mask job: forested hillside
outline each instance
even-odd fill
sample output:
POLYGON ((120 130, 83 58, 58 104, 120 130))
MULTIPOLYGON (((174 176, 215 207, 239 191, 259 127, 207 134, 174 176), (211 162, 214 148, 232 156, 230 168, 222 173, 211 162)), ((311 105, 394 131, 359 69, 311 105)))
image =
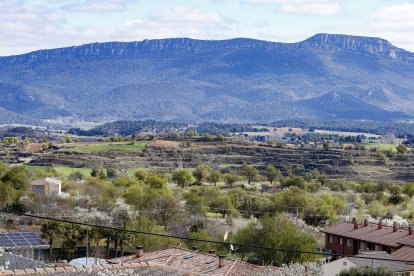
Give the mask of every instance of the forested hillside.
MULTIPOLYGON (((377 120, 406 119, 414 115, 414 53, 399 49, 383 39, 351 36, 319 34, 299 43, 279 43, 247 39, 236 39, 217 41, 207 41, 179 38, 126 43, 122 42, 97 43, 65 48, 39 51, 21 55, 0 58, 0 107, 8 111, 33 118, 47 118, 70 117, 101 122, 120 120, 143 120, 174 121, 190 123, 198 123, 207 121, 227 123, 268 122, 290 118, 366 119, 377 120)), ((10 117, 12 121, 18 121, 22 118, 10 117)))

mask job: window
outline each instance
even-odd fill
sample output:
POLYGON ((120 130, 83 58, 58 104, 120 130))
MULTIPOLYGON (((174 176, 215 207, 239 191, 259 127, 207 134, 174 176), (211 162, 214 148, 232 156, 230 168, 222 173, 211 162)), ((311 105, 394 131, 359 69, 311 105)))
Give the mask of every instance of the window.
POLYGON ((333 235, 329 235, 329 243, 333 243, 334 242, 334 238, 333 235))
POLYGON ((377 251, 381 251, 382 250, 382 246, 380 245, 375 245, 375 249, 373 250, 377 251))
POLYGON ((352 245, 352 240, 350 239, 346 239, 346 245, 347 247, 351 247, 352 245))
POLYGON ((339 244, 342 245, 343 243, 343 238, 339 238, 339 244))
POLYGON ((359 250, 360 249, 365 250, 366 248, 365 242, 361 241, 360 244, 359 250))

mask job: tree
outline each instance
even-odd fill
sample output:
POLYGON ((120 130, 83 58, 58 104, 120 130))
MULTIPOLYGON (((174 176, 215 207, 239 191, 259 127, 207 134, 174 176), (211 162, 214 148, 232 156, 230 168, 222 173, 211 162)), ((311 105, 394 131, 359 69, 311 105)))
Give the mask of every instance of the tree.
POLYGON ((92 177, 97 177, 99 173, 99 170, 96 168, 92 168, 91 173, 90 173, 92 177))
POLYGON ((149 176, 149 175, 148 171, 147 171, 143 169, 138 169, 134 174, 136 179, 141 181, 146 182, 146 181, 149 176))
POLYGON ((191 174, 186 170, 178 170, 173 173, 172 181, 183 188, 189 185, 191 182, 193 178, 191 174))
POLYGON ((247 178, 248 184, 249 184, 254 181, 259 173, 257 169, 252 166, 244 166, 242 170, 243 175, 247 178))
POLYGON ((110 179, 114 179, 116 178, 118 174, 116 170, 112 168, 108 168, 106 171, 106 176, 110 179))
POLYGON ((203 183, 203 182, 207 177, 208 176, 211 169, 207 164, 201 164, 197 166, 193 172, 193 175, 196 180, 197 184, 200 185, 203 183))
POLYGON ((73 171, 75 172, 70 173, 68 177, 70 179, 75 181, 80 180, 82 180, 84 176, 82 173, 83 172, 77 171, 73 171))
POLYGON ((69 260, 73 259, 74 253, 78 244, 79 243, 83 241, 86 235, 85 234, 83 230, 79 225, 71 224, 65 224, 63 228, 62 235, 63 239, 62 243, 62 247, 68 252, 68 258, 69 260))
POLYGON ((402 155, 406 153, 407 151, 407 147, 403 144, 399 144, 396 148, 398 154, 402 155))
POLYGON ((53 244, 55 240, 55 238, 60 237, 62 233, 62 225, 61 223, 52 221, 53 222, 47 222, 42 224, 41 227, 41 237, 44 239, 48 240, 49 247, 49 251, 48 256, 49 262, 52 262, 53 246, 53 244))
POLYGON ((276 274, 276 276, 296 276, 300 275, 305 276, 322 276, 324 275, 323 270, 320 264, 316 262, 306 262, 304 263, 294 263, 289 265, 283 264, 282 265, 276 274))
POLYGON ((217 183, 218 182, 221 180, 222 176, 222 175, 219 171, 215 170, 212 171, 211 171, 207 178, 207 181, 213 184, 214 184, 215 187, 217 183))
POLYGON ((100 178, 98 179, 105 180, 107 179, 107 177, 103 169, 99 170, 98 176, 100 178))
POLYGON ((236 232, 234 239, 236 243, 245 244, 253 244, 259 246, 279 248, 288 248, 294 250, 291 252, 285 252, 270 250, 253 249, 240 247, 238 251, 242 259, 251 258, 255 259, 266 265, 275 265, 279 266, 284 263, 312 261, 317 258, 316 256, 294 252, 295 250, 300 251, 315 251, 316 240, 312 235, 299 231, 286 215, 281 214, 273 217, 266 214, 255 222, 251 222, 245 227, 236 232))
POLYGON ((0 208, 8 207, 8 206, 12 205, 16 197, 16 193, 17 193, 12 184, 9 182, 4 183, 0 181, 0 208))
MULTIPOLYGON (((114 223, 119 227, 121 227, 121 229, 125 230, 130 222, 136 217, 136 212, 132 206, 126 203, 125 203, 123 199, 119 199, 116 201, 116 205, 115 207, 112 211, 112 216, 114 219, 114 223)), ((120 251, 119 255, 123 257, 124 249, 124 244, 125 240, 130 237, 123 231, 118 231, 119 234, 117 238, 117 241, 119 241, 120 251)), ((115 250, 117 256, 118 256, 117 247, 115 250)))
POLYGON ((234 183, 238 181, 239 181, 239 177, 235 175, 231 174, 224 174, 223 177, 225 184, 231 187, 233 187, 234 183))
POLYGON ((160 222, 160 224, 164 226, 164 230, 167 230, 169 225, 173 221, 175 217, 178 212, 177 210, 178 206, 178 201, 172 196, 162 196, 158 197, 154 200, 153 205, 157 211, 155 215, 156 219, 160 222))
POLYGON ((286 179, 282 182, 282 186, 284 187, 288 187, 295 186, 303 188, 305 187, 305 181, 302 177, 298 176, 293 176, 286 179))
POLYGON ((268 181, 272 184, 273 184, 273 181, 277 179, 280 175, 280 174, 279 170, 274 167, 275 166, 270 165, 265 168, 265 176, 268 181))
POLYGON ((147 182, 148 185, 153 189, 163 189, 167 187, 167 180, 157 175, 153 175, 153 176, 148 177, 147 182))
POLYGON ((344 270, 339 273, 339 276, 392 276, 396 274, 385 267, 373 268, 369 266, 362 266, 360 267, 353 267, 347 270, 344 270))
POLYGON ((323 146, 324 150, 329 150, 331 147, 330 143, 328 142, 330 141, 327 141, 323 143, 323 146))
POLYGON ((231 199, 228 195, 222 194, 220 194, 220 195, 214 198, 209 204, 209 206, 212 210, 213 211, 218 212, 223 216, 221 217, 225 218, 225 215, 232 211, 234 208, 232 204, 231 199))
POLYGON ((414 183, 406 183, 403 188, 403 193, 407 194, 411 199, 414 195, 414 183))
POLYGON ((27 189, 29 185, 29 180, 28 182, 29 177, 29 173, 27 167, 23 166, 13 166, 5 173, 1 179, 4 183, 10 183, 13 187, 14 189, 19 190, 25 190, 27 189))

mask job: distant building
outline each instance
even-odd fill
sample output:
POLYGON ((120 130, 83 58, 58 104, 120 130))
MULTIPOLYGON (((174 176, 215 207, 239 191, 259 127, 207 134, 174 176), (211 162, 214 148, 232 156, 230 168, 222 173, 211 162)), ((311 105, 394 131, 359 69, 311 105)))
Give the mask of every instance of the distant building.
POLYGON ((56 196, 60 194, 61 192, 61 180, 55 178, 47 177, 45 178, 44 178, 32 181, 31 186, 34 193, 44 196, 56 196))
POLYGON ((376 268, 384 267, 393 272, 398 276, 414 276, 414 266, 409 264, 397 261, 400 259, 387 253, 383 251, 373 251, 368 252, 362 252, 354 257, 346 257, 321 265, 325 276, 334 276, 338 275, 341 271, 349 269, 353 267, 358 267, 367 266, 371 267, 376 268), (375 258, 377 259, 370 259, 375 258))
POLYGON ((122 265, 135 264, 140 263, 144 264, 146 263, 160 265, 186 273, 186 275, 216 275, 239 276, 248 276, 253 275, 258 276, 263 275, 276 275, 280 268, 268 266, 258 266, 237 260, 229 259, 223 256, 216 256, 212 250, 209 254, 199 252, 197 249, 193 250, 174 248, 152 252, 144 253, 143 248, 139 248, 136 254, 128 256, 116 258, 108 260, 109 263, 114 263, 122 265))

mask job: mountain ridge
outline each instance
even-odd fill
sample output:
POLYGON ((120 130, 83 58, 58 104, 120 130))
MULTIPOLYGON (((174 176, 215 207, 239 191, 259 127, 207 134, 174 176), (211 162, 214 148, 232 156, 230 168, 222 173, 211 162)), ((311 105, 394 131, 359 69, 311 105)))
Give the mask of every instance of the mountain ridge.
POLYGON ((308 47, 313 48, 320 48, 346 50, 357 50, 358 47, 363 47, 365 51, 371 54, 385 53, 394 59, 398 53, 403 53, 411 56, 411 60, 414 60, 414 53, 395 46, 388 41, 378 37, 368 37, 349 35, 319 33, 302 41, 289 43, 285 42, 276 42, 242 37, 222 40, 208 40, 194 39, 185 37, 177 38, 151 39, 147 39, 140 41, 122 42, 118 41, 106 42, 98 42, 51 49, 43 49, 17 55, 5 56, 0 56, 0 63, 2 59, 14 62, 20 58, 25 57, 29 60, 35 61, 36 57, 44 53, 50 53, 52 57, 70 53, 82 53, 86 55, 97 55, 101 54, 100 49, 112 49, 116 48, 122 51, 112 53, 119 56, 123 54, 123 50, 133 47, 137 50, 148 51, 156 51, 172 49, 179 50, 179 49, 186 50, 192 49, 198 47, 205 50, 209 45, 211 49, 226 47, 229 48, 261 48, 269 50, 273 50, 289 46, 296 46, 302 48, 308 47))
POLYGON ((300 42, 290 43, 272 42, 242 38, 209 41, 184 38, 122 42, 95 43, 49 50, 41 50, 17 56, 0 57, 0 107, 23 116, 39 119, 53 119, 59 117, 70 117, 101 122, 114 120, 131 119, 145 120, 149 119, 194 122, 210 121, 233 122, 263 122, 291 118, 316 118, 341 119, 345 113, 327 108, 322 96, 332 93, 346 96, 342 102, 343 110, 350 112, 348 106, 353 105, 361 109, 356 119, 375 119, 375 113, 381 119, 399 119, 414 116, 414 53, 401 49, 382 39, 356 36, 328 34, 318 34, 300 42))

